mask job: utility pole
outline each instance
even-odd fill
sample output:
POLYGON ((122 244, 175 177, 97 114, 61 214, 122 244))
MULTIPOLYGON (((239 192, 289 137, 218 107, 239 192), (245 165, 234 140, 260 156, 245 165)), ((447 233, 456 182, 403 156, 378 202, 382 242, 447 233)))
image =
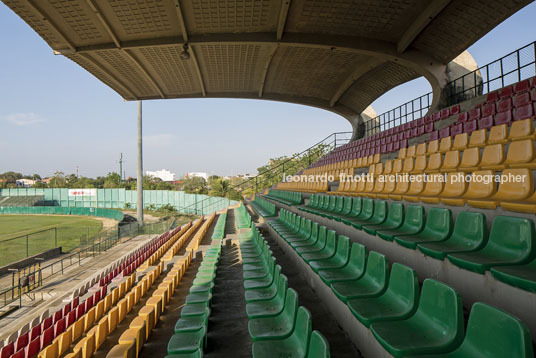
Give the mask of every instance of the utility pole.
POLYGON ((123 161, 123 157, 122 153, 120 153, 120 157, 119 161, 120 169, 119 173, 120 175, 120 182, 123 182, 123 171, 122 167, 123 161))
POLYGON ((137 218, 139 226, 143 226, 143 167, 142 134, 142 102, 140 99, 138 102, 137 135, 137 218))

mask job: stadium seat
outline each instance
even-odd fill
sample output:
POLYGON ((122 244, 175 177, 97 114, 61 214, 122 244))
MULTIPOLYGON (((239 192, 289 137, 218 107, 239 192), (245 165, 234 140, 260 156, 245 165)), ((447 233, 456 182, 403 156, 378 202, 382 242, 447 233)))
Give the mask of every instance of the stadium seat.
POLYGON ((366 255, 366 250, 364 246, 358 243, 353 243, 352 245, 348 262, 342 267, 336 268, 322 269, 317 272, 321 279, 328 285, 332 283, 342 281, 355 280, 361 277, 365 271, 366 255))
POLYGON ((444 137, 440 140, 439 148, 439 152, 441 153, 445 153, 451 150, 452 146, 452 137, 448 136, 444 137))
POLYGON ((509 96, 508 98, 501 99, 497 104, 497 112, 499 112, 499 113, 508 111, 512 110, 513 106, 512 105, 512 100, 509 96))
POLYGON ((492 103, 487 103, 483 105, 481 110, 482 116, 483 117, 491 116, 496 114, 496 106, 494 102, 492 103))
POLYGON ((505 112, 499 112, 495 117, 495 124, 498 125, 505 124, 509 124, 512 120, 512 112, 513 111, 509 110, 505 112))
POLYGON ((512 96, 513 92, 513 86, 505 86, 507 87, 503 87, 500 92, 500 98, 506 98, 510 96, 512 96))
POLYGON ((453 150, 446 152, 441 166, 440 171, 445 173, 457 171, 458 168, 460 164, 460 151, 456 150, 453 150))
POLYGON ((459 294, 447 285, 427 278, 423 283, 417 311, 407 319, 401 320, 371 323, 370 328, 380 344, 390 353, 396 357, 416 355, 448 353, 456 348, 461 344, 464 334, 464 324, 462 304, 459 294))
POLYGON ((331 287, 336 296, 341 300, 346 303, 348 300, 361 297, 376 297, 380 295, 385 291, 389 278, 389 267, 388 262, 385 256, 372 250, 368 256, 364 273, 360 278, 353 280, 337 282, 331 284, 331 287))
POLYGON ((324 269, 332 269, 340 268, 346 265, 348 261, 350 254, 350 241, 348 237, 340 235, 338 238, 337 243, 335 254, 327 258, 323 258, 315 260, 309 260, 308 263, 313 270, 318 273, 319 270, 324 269))
POLYGON ((283 276, 279 281, 279 285, 277 294, 271 299, 262 301, 251 302, 246 304, 246 312, 249 319, 257 318, 270 317, 276 316, 282 312, 284 307, 286 298, 288 283, 286 277, 283 276))
POLYGON ((479 165, 481 161, 480 152, 480 148, 476 147, 471 147, 463 151, 463 155, 458 170, 465 172, 470 172, 475 171, 479 169, 479 165))
POLYGON ((519 107, 515 110, 515 115, 514 120, 520 120, 524 119, 531 118, 535 115, 533 103, 530 103, 523 106, 519 107))
POLYGON ((366 224, 361 227, 366 232, 372 235, 376 234, 377 230, 390 230, 399 228, 402 224, 404 219, 404 206, 399 203, 391 203, 388 210, 387 217, 382 223, 376 224, 366 224))
MULTIPOLYGON (((411 235, 416 234, 420 232, 424 229, 425 221, 425 214, 424 207, 415 205, 408 205, 406 214, 402 225, 396 228, 390 229, 382 229, 377 231, 376 234, 380 237, 385 240, 392 241, 395 236, 406 235, 411 235)), ((389 212, 391 212, 391 207, 389 212)))
POLYGON ((493 116, 482 117, 478 122, 478 129, 481 130, 488 130, 493 127, 494 123, 493 116))
POLYGON ((520 93, 531 90, 530 89, 530 80, 528 79, 526 79, 515 84, 514 87, 514 92, 516 93, 520 93))
POLYGON ((509 146, 507 155, 504 164, 505 167, 514 168, 525 168, 536 169, 536 156, 534 148, 534 140, 530 139, 525 139, 512 142, 509 146))
POLYGON ((437 173, 440 169, 442 165, 442 157, 441 153, 434 153, 429 156, 429 158, 427 168, 424 173, 437 173))
POLYGON ((529 92, 525 92, 525 93, 518 94, 518 95, 514 97, 514 107, 516 107, 516 108, 531 104, 532 103, 529 92))
POLYGON ((416 272, 412 269, 398 263, 393 263, 390 274, 389 282, 386 290, 381 296, 368 298, 370 297, 352 299, 347 302, 348 307, 357 319, 368 328, 374 322, 398 320, 405 319, 411 316, 416 310, 419 297, 419 285, 416 272))
POLYGON ((479 165, 480 169, 485 170, 501 170, 504 168, 505 152, 503 144, 491 144, 486 146, 485 146, 483 151, 481 160, 479 165))
POLYGON ((455 136, 452 146, 451 150, 461 150, 459 151, 466 149, 468 146, 469 139, 469 135, 466 133, 462 133, 455 136))
POLYGON ((405 247, 413 249, 417 249, 417 244, 427 242, 440 242, 446 240, 451 235, 453 227, 452 214, 450 210, 445 208, 438 208, 434 207, 429 210, 425 226, 423 230, 419 233, 411 235, 398 235, 394 238, 397 243, 405 247))
POLYGON ((524 290, 536 293, 536 258, 526 264, 507 266, 491 267, 490 271, 495 278, 512 286, 520 288, 524 290))
POLYGON ((515 141, 519 140, 532 139, 532 140, 536 139, 536 135, 533 130, 532 121, 530 118, 519 120, 514 122, 511 126, 508 138, 509 141, 515 141))
POLYGON ((521 218, 505 216, 496 216, 493 222, 488 242, 481 250, 465 253, 452 253, 447 256, 452 263, 462 268, 482 274, 492 266, 501 266, 522 265, 530 262, 535 253, 536 241, 536 235, 534 229, 534 224, 532 220, 521 218))

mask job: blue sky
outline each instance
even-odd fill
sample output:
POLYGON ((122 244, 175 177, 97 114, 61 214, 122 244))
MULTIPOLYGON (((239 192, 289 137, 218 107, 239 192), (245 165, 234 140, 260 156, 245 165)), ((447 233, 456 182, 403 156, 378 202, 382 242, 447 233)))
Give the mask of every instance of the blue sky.
MULTIPOLYGON (((115 92, 78 66, 62 56, 54 56, 51 49, 26 23, 0 2, 0 94, 0 172, 11 170, 29 174, 38 173, 45 177, 59 171, 74 173, 79 165, 81 175, 94 177, 118 170, 118 157, 123 151, 127 176, 135 176, 136 152, 136 124, 137 106, 135 102, 125 102, 115 92)), ((157 100, 144 102, 144 170, 153 170, 165 168, 180 174, 192 171, 202 171, 223 175, 253 172, 270 158, 301 151, 333 132, 351 130, 349 123, 338 115, 315 108, 268 101, 209 99, 183 99, 179 100, 157 100)), ((469 49, 479 65, 483 65, 535 40, 536 3, 533 2, 498 26, 469 49)), ((424 79, 418 79, 393 89, 374 102, 373 106, 378 114, 430 91, 430 87, 424 79)))

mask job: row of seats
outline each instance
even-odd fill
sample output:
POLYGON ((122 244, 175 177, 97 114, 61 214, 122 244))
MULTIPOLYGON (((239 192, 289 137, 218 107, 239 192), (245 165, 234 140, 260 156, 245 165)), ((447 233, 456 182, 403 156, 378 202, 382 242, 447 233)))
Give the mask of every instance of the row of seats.
POLYGON ((176 357, 177 353, 182 356, 195 357, 203 357, 203 348, 206 347, 206 340, 208 328, 208 323, 211 312, 212 295, 221 251, 221 241, 215 246, 213 246, 206 251, 188 295, 186 298, 186 305, 182 308, 179 320, 175 323, 174 334, 170 339, 168 343, 167 350, 171 357, 176 357))
POLYGON ((250 202, 252 206, 258 214, 265 218, 272 217, 276 215, 276 209, 275 204, 272 203, 266 200, 259 196, 255 196, 253 200, 250 202))
POLYGON ((532 292, 536 292, 536 235, 533 221, 528 219, 508 216, 497 216, 492 223, 491 231, 488 236, 486 218, 482 213, 465 211, 458 213, 456 220, 453 224, 452 213, 449 209, 434 207, 429 209, 427 217, 423 206, 409 205, 405 208, 401 203, 391 203, 388 208, 387 201, 346 197, 329 197, 320 195, 312 196, 307 206, 301 206, 300 210, 344 223, 355 228, 389 241, 395 241, 400 245, 410 249, 418 249, 424 254, 439 260, 447 258, 454 264, 462 268, 483 274, 488 269, 495 278, 508 284, 532 292), (321 205, 323 199, 329 199, 329 206, 321 205))
POLYGON ((118 340, 118 342, 107 354, 106 358, 134 358, 138 356, 144 345, 149 338, 152 331, 156 326, 165 310, 165 308, 188 267, 191 262, 194 251, 198 248, 201 241, 205 236, 208 229, 215 218, 215 213, 205 220, 203 218, 199 220, 184 233, 177 242, 161 255, 160 265, 164 266, 164 262, 173 264, 167 275, 142 308, 138 311, 138 315, 131 322, 128 329, 124 331, 118 340), (191 240, 185 249, 186 254, 175 260, 177 253, 188 240, 191 240), (190 238, 195 231, 195 235, 190 239, 190 238))
POLYGON ((353 169, 358 168, 362 168, 370 166, 381 162, 381 154, 376 154, 363 157, 357 158, 349 160, 345 160, 330 164, 322 166, 318 166, 309 168, 303 170, 302 174, 307 175, 320 175, 325 173, 336 172, 336 173, 343 172, 347 169, 351 169, 350 174, 353 174, 353 169))
POLYGON ((288 278, 281 273, 281 267, 277 265, 269 246, 253 223, 250 230, 239 235, 240 246, 243 268, 243 273, 249 334, 253 342, 252 349, 253 358, 289 357, 326 358, 330 356, 329 344, 320 332, 312 330, 311 313, 304 307, 298 307, 298 295, 296 291, 288 287, 288 278))
POLYGON ((250 215, 248 214, 247 210, 243 204, 242 202, 239 207, 234 210, 235 216, 235 220, 238 228, 241 229, 246 229, 250 227, 251 225, 252 220, 250 215))
POLYGON ((373 251, 368 252, 364 246, 358 243, 351 243, 347 236, 336 236, 335 232, 292 213, 282 208, 279 219, 268 222, 270 226, 285 240, 334 293, 363 325, 369 328, 379 343, 391 354, 396 357, 419 355, 459 357, 534 357, 529 329, 517 318, 501 310, 483 303, 475 303, 471 309, 466 333, 465 331, 462 301, 459 294, 452 288, 436 280, 425 279, 420 290, 416 272, 412 268, 393 262, 390 271, 388 262, 384 255, 373 251))
POLYGON ((224 238, 225 234, 225 230, 227 215, 227 209, 225 209, 224 212, 219 214, 218 219, 215 226, 213 231, 212 240, 220 240, 224 238))
POLYGON ((302 203, 302 197, 301 193, 297 192, 293 192, 281 191, 272 189, 268 189, 268 193, 264 195, 271 199, 284 204, 289 205, 298 205, 302 203))

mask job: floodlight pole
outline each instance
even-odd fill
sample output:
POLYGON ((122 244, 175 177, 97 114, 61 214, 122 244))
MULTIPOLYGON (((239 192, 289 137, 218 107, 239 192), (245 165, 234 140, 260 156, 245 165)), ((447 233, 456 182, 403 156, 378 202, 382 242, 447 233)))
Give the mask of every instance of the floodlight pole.
POLYGON ((137 135, 137 217, 139 225, 143 225, 143 166, 142 143, 142 102, 140 99, 138 102, 137 135))

